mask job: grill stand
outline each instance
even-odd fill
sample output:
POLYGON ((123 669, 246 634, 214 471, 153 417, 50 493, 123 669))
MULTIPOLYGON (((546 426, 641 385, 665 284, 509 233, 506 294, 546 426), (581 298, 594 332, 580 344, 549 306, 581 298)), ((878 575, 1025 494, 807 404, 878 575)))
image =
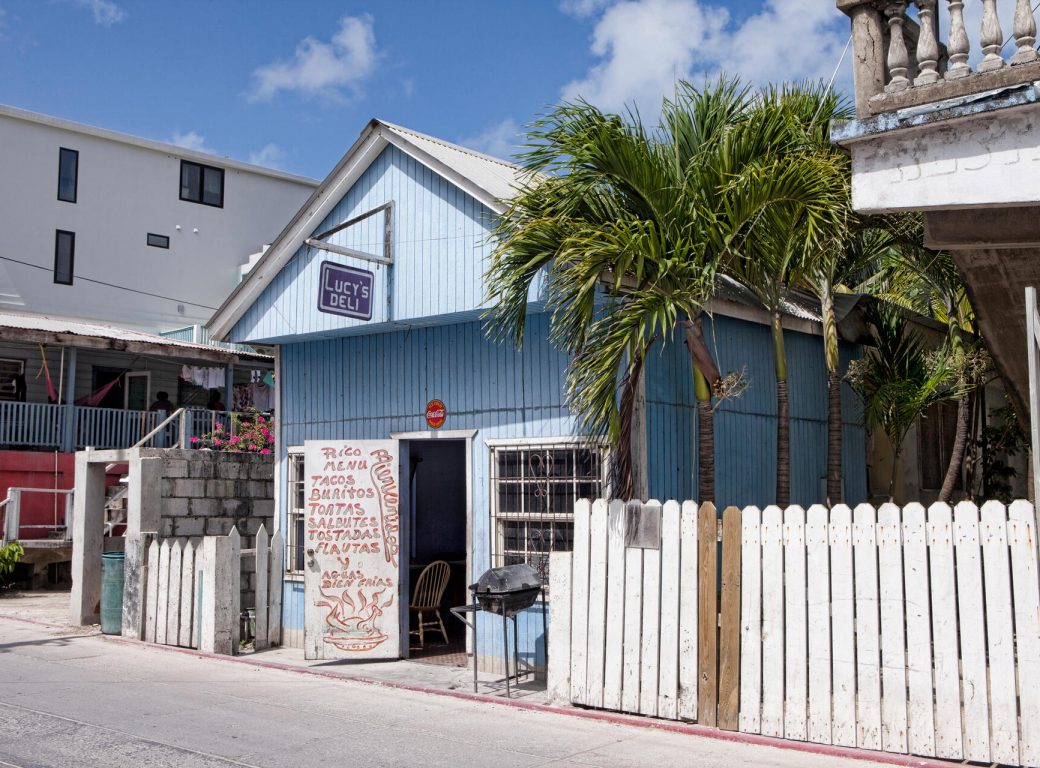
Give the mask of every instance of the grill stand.
MULTIPOLYGON (((504 678, 493 682, 500 683, 505 681, 507 698, 511 698, 510 680, 515 679, 519 683, 521 677, 534 674, 534 665, 524 665, 528 668, 521 672, 518 648, 518 629, 516 612, 509 616, 507 612, 502 612, 503 644, 503 661, 506 674, 504 678), (513 674, 509 674, 509 639, 508 622, 512 618, 513 628, 513 674)), ((485 610, 476 600, 476 594, 473 590, 473 603, 450 608, 450 612, 473 630, 473 692, 478 693, 478 634, 476 614, 485 610), (472 615, 472 621, 466 614, 472 615)), ((539 593, 543 623, 543 635, 547 659, 548 651, 548 630, 544 589, 539 593)))

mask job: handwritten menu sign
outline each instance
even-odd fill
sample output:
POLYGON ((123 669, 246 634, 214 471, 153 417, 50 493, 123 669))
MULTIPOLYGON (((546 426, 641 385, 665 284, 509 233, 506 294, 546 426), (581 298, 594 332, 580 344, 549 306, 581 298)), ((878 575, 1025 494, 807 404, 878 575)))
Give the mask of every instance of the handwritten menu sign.
POLYGON ((399 535, 400 523, 397 443, 390 440, 358 440, 354 441, 305 441, 305 512, 304 519, 305 577, 305 656, 309 659, 363 658, 399 658, 399 535))

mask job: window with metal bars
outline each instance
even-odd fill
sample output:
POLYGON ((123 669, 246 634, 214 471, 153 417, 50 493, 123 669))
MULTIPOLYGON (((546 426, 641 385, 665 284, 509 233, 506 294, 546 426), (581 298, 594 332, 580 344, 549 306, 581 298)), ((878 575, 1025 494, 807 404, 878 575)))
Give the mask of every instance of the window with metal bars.
POLYGON ((287 511, 286 572, 292 574, 303 574, 305 543, 304 537, 305 491, 304 457, 302 453, 290 453, 288 457, 287 497, 287 511))
POLYGON ((605 446, 583 442, 555 442, 514 444, 491 447, 491 553, 493 567, 527 562, 536 568, 547 584, 549 554, 554 551, 570 551, 573 547, 573 504, 579 499, 604 497, 607 491, 607 450, 605 446))

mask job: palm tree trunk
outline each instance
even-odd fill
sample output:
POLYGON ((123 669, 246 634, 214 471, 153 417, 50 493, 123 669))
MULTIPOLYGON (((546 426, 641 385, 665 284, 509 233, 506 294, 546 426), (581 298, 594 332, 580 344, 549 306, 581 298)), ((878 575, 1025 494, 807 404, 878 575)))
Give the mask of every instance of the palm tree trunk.
POLYGON ((895 503, 895 492, 897 480, 897 476, 899 469, 901 458, 901 449, 895 449, 893 456, 893 462, 890 480, 888 498, 889 503, 895 503))
POLYGON ((690 354, 694 380, 694 390, 697 403, 698 481, 698 499, 700 503, 715 502, 715 459, 712 393, 721 376, 703 336, 699 315, 684 322, 685 342, 690 354))
POLYGON ((774 362, 777 386, 777 458, 776 503, 783 508, 790 504, 790 423, 786 357, 780 312, 776 312, 773 317, 772 330, 774 350, 774 362))
POLYGON ((634 358, 623 383, 619 406, 619 417, 620 423, 618 443, 614 451, 615 499, 630 500, 634 494, 634 475, 632 457, 632 429, 635 398, 639 380, 641 376, 645 354, 641 353, 634 358))
POLYGON ((842 442, 843 436, 841 386, 842 382, 840 374, 836 371, 828 371, 828 431, 827 454, 827 498, 829 506, 843 503, 842 462, 842 442))
POLYGON ((715 481, 713 405, 711 401, 711 391, 704 376, 694 363, 694 386, 697 403, 698 472, 698 501, 702 503, 706 502, 715 503, 715 481))
POLYGON ((823 330, 828 389, 828 412, 826 490, 828 503, 832 505, 842 503, 843 499, 842 474, 842 442, 843 436, 840 363, 837 328, 832 299, 829 292, 825 292, 822 300, 823 330))
POLYGON ((969 429, 970 403, 970 398, 968 394, 964 394, 958 400, 958 407, 955 437, 948 466, 944 480, 938 496, 938 502, 950 502, 963 461, 969 429))

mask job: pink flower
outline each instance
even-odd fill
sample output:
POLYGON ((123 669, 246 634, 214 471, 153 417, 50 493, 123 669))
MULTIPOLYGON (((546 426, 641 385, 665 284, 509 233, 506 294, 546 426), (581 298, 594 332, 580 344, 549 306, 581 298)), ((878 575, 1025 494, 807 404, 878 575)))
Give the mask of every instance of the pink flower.
POLYGON ((271 450, 267 448, 265 448, 260 451, 261 454, 270 454, 271 452, 271 450))
POLYGON ((257 418, 257 422, 261 424, 265 423, 265 419, 261 416, 258 416, 257 418))
POLYGON ((223 444, 223 441, 219 438, 214 438, 213 443, 215 446, 219 446, 223 444))
POLYGON ((230 437, 229 444, 234 445, 241 441, 241 437, 237 436, 235 436, 231 438, 230 437))
POLYGON ((199 438, 197 436, 193 436, 189 439, 191 444, 196 444, 199 442, 199 438))
POLYGON ((252 443, 248 446, 250 451, 258 451, 258 446, 254 443, 252 443))

